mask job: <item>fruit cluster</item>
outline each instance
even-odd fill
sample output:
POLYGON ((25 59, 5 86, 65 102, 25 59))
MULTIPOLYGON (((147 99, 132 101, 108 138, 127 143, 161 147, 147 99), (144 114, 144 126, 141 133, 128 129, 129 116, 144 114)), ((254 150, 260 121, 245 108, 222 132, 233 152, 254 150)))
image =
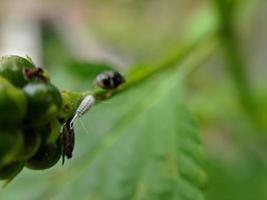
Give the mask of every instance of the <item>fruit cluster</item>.
POLYGON ((62 143, 60 137, 60 133, 61 125, 58 119, 59 112, 62 106, 62 97, 58 89, 51 83, 47 73, 42 68, 37 68, 29 58, 24 58, 16 56, 5 56, 0 59, 0 180, 11 180, 25 167, 32 169, 46 169, 51 167, 57 163, 62 154, 62 143))

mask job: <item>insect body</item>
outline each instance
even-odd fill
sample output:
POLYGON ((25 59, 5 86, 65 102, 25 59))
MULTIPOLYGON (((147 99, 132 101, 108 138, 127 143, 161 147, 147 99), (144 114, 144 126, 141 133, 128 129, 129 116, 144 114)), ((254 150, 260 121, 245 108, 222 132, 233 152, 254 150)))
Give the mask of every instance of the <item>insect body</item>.
POLYGON ((74 129, 72 128, 71 130, 70 125, 70 120, 63 125, 62 136, 61 134, 62 148, 62 165, 64 164, 65 160, 65 155, 68 159, 72 158, 72 153, 74 148, 75 140, 74 129))
POLYGON ((125 82, 125 80, 123 76, 118 72, 114 71, 109 71, 99 74, 96 78, 96 82, 97 86, 98 86, 104 89, 114 89, 121 85, 121 84, 125 82))
POLYGON ((82 101, 77 109, 75 114, 71 121, 70 122, 70 129, 73 129, 75 120, 79 117, 80 117, 90 110, 90 109, 95 103, 95 98, 91 95, 89 95, 85 97, 82 101))

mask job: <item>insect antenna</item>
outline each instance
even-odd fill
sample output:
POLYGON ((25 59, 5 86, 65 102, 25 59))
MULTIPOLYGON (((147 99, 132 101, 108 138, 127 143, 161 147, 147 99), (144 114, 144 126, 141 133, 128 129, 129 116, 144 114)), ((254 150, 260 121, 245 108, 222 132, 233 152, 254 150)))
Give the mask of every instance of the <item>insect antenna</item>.
POLYGON ((81 118, 80 120, 79 118, 78 122, 81 126, 81 128, 85 133, 86 134, 90 135, 89 134, 88 129, 86 127, 81 118))

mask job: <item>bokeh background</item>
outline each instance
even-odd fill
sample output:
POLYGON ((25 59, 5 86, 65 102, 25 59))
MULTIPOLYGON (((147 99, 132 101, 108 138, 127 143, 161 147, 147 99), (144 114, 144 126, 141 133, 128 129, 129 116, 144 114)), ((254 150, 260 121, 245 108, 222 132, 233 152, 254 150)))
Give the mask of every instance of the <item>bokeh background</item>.
MULTIPOLYGON (((29 55, 37 65, 45 68, 50 72, 53 83, 62 89, 67 89, 79 91, 90 89, 90 83, 78 70, 93 63, 105 63, 125 73, 133 66, 141 64, 148 64, 152 66, 160 59, 166 57, 174 49, 201 35, 213 30, 216 26, 216 17, 210 0, 108 0, 45 1, 37 0, 0 0, 0 55, 8 54, 29 55)), ((203 144, 206 157, 205 169, 208 176, 208 185, 204 192, 207 200, 267 200, 267 134, 266 129, 260 130, 251 127, 239 104, 232 81, 224 67, 225 61, 219 48, 209 60, 200 66, 187 81, 186 102, 199 126, 199 131, 203 144)), ((247 72, 259 109, 264 110, 262 118, 266 119, 267 107, 267 19, 267 0, 244 0, 239 3, 235 25, 247 72)), ((6 189, 0 191, 0 199, 6 200, 13 199, 54 199, 53 194, 58 192, 47 186, 53 184, 53 178, 60 174, 68 172, 59 165, 55 168, 42 172, 36 172, 25 169, 6 189)), ((90 141, 99 136, 92 135, 105 122, 98 113, 100 109, 96 108, 92 113, 93 117, 88 116, 82 119, 77 128, 76 157, 63 167, 70 168, 78 165, 80 160, 85 160, 90 141)), ((68 179, 64 179, 61 184, 69 184, 68 179)), ((78 189, 78 184, 86 184, 78 180, 75 184, 78 189)))

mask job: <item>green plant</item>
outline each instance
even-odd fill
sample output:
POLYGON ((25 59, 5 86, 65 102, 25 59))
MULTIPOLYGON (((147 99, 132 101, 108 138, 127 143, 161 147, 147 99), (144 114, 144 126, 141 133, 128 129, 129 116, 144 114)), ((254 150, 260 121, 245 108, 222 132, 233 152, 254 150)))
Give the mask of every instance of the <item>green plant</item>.
MULTIPOLYGON (((40 180, 35 180, 35 190, 47 198, 62 199, 81 199, 85 198, 96 199, 170 199, 193 200, 204 199, 204 191, 208 182, 205 168, 213 172, 225 166, 207 165, 197 127, 187 106, 184 99, 184 90, 189 77, 208 59, 221 47, 225 56, 227 72, 236 89, 237 98, 246 117, 246 130, 253 129, 265 131, 266 119, 263 115, 264 110, 257 109, 255 97, 246 73, 247 73, 234 28, 235 10, 240 1, 226 1, 214 0, 218 23, 202 35, 173 51, 171 56, 167 57, 157 64, 133 67, 125 77, 126 83, 114 90, 106 90, 96 87, 84 92, 60 91, 51 84, 47 74, 39 73, 25 80, 25 60, 19 69, 20 83, 12 82, 13 72, 9 72, 7 77, 3 72, 2 82, 3 88, 11 87, 24 92, 20 97, 21 117, 12 120, 13 112, 7 112, 11 117, 2 119, 9 119, 11 126, 15 123, 19 124, 20 130, 15 130, 11 133, 9 127, 1 129, 0 135, 2 143, 0 152, 2 168, 0 167, 1 179, 10 180, 20 172, 24 165, 31 169, 45 169, 54 166, 55 174, 44 173, 40 175, 40 180), (73 117, 80 103, 88 94, 96 98, 96 106, 84 120, 89 124, 86 128, 74 127, 77 132, 91 132, 83 139, 78 139, 85 136, 79 135, 75 148, 74 158, 69 162, 71 166, 66 168, 55 166, 62 154, 59 150, 62 146, 60 128, 73 117), (15 143, 11 145, 5 145, 11 143, 11 138, 15 139, 15 143), (106 101, 112 101, 112 105, 102 103, 106 101), (24 108, 26 105, 27 113, 24 108)), ((103 64, 82 63, 72 62, 67 70, 73 71, 87 84, 93 83, 100 72, 105 71, 110 67, 103 64)), ((226 113, 226 118, 232 121, 231 114, 226 113)), ((36 74, 35 68, 30 68, 30 72, 36 74)), ((27 195, 27 190, 22 190, 21 194, 27 195)), ((238 146, 243 145, 248 141, 244 140, 238 146)), ((37 194, 32 199, 42 198, 37 194)), ((212 111, 211 118, 218 113, 212 111)), ((214 183, 223 185, 223 181, 214 183)), ((208 122, 203 119, 203 124, 208 122)), ((3 103, 7 102, 4 97, 3 103)))

